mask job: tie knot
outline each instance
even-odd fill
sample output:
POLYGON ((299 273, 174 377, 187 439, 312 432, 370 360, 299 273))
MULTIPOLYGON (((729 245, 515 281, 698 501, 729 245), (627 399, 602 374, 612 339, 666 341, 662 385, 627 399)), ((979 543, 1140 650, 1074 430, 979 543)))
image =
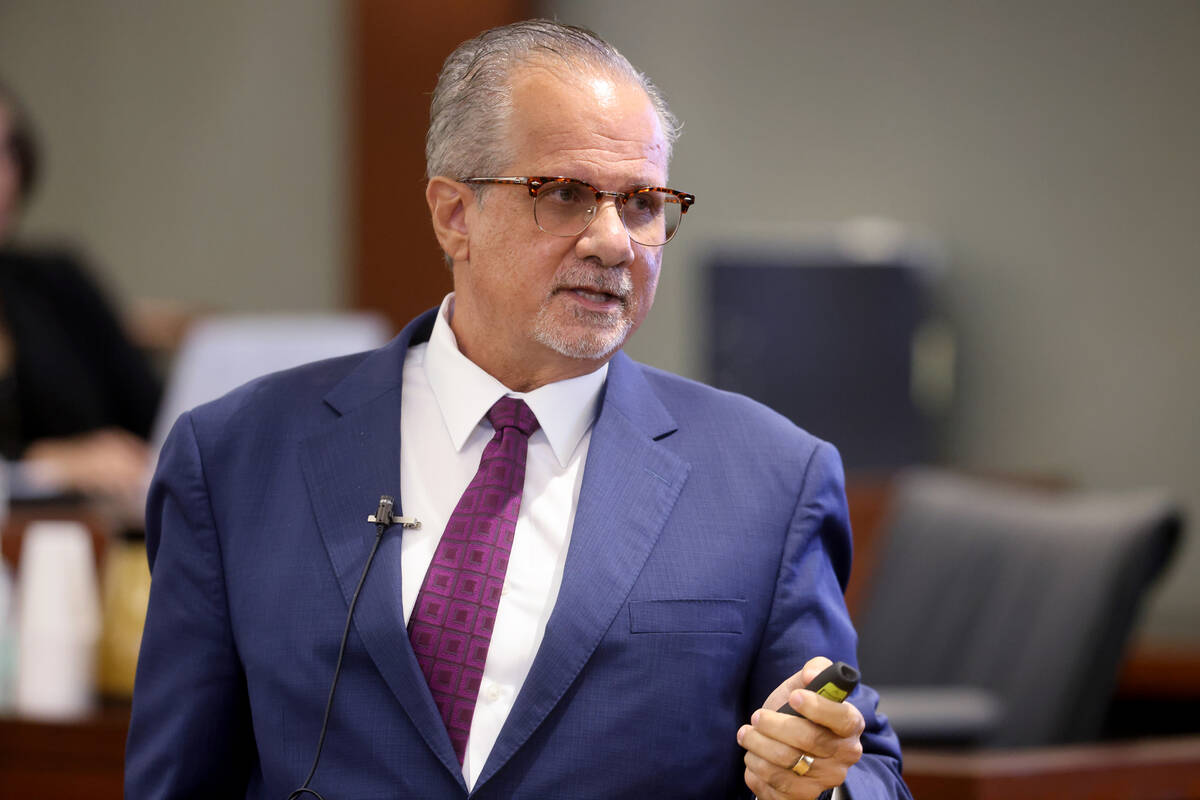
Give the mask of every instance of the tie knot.
POLYGON ((506 396, 499 399, 490 409, 486 415, 494 430, 499 431, 505 427, 512 427, 518 429, 527 437, 539 428, 539 423, 535 415, 523 400, 506 396))

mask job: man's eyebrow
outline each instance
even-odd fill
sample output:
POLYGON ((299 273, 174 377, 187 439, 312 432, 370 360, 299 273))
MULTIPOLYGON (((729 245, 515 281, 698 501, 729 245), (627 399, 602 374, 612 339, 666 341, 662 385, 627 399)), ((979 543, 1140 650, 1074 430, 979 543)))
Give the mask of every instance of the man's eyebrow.
MULTIPOLYGON (((667 185, 654 179, 639 177, 637 178, 617 185, 621 188, 612 189, 612 191, 628 192, 647 187, 659 187, 667 185)), ((585 181, 592 185, 597 185, 590 181, 585 181)), ((605 187, 597 187, 602 189, 605 187)))

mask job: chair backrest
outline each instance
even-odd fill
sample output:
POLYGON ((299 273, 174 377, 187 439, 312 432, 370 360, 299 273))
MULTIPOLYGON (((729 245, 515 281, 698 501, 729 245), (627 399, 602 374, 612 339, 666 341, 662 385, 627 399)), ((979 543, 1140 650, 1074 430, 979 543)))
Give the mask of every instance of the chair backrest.
POLYGON ((185 411, 217 397, 257 377, 312 361, 376 348, 389 339, 390 329, 384 317, 372 313, 349 313, 226 315, 205 318, 191 327, 176 356, 151 436, 152 452, 157 453, 178 416, 185 411))
POLYGON ((1141 598, 1170 558, 1183 525, 1180 513, 1163 492, 1154 490, 1114 493, 1050 492, 921 469, 900 477, 885 532, 888 539, 860 623, 860 661, 866 679, 877 687, 975 686, 992 692, 1000 700, 1000 720, 988 745, 1036 745, 1083 740, 1097 736, 1141 598))

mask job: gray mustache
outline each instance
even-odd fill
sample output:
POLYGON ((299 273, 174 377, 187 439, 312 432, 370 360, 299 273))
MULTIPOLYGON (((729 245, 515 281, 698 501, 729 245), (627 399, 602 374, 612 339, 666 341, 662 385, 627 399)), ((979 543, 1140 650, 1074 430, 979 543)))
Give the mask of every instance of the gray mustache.
POLYGON ((625 270, 614 270, 598 271, 593 269, 582 268, 578 269, 570 269, 559 275, 555 285, 555 290, 579 288, 604 293, 623 298, 627 297, 632 293, 633 283, 631 274, 625 270))

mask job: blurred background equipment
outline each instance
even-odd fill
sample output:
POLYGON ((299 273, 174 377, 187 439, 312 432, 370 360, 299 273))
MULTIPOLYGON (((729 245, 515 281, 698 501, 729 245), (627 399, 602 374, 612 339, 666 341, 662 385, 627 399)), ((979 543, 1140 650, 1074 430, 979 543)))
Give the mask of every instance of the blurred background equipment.
POLYGON ((827 241, 811 238, 791 247, 751 245, 719 251, 710 259, 709 294, 710 379, 715 386, 748 395, 784 414, 797 424, 838 447, 847 471, 884 472, 937 459, 937 427, 953 399, 953 340, 942 323, 936 307, 935 286, 943 267, 937 247, 914 244, 898 224, 866 220, 841 225, 827 241))
POLYGON ((186 334, 174 361, 150 439, 155 458, 179 414, 202 403, 210 401, 257 377, 312 361, 369 350, 382 345, 390 338, 390 328, 384 316, 371 312, 301 314, 251 314, 210 316, 197 321, 186 334))

